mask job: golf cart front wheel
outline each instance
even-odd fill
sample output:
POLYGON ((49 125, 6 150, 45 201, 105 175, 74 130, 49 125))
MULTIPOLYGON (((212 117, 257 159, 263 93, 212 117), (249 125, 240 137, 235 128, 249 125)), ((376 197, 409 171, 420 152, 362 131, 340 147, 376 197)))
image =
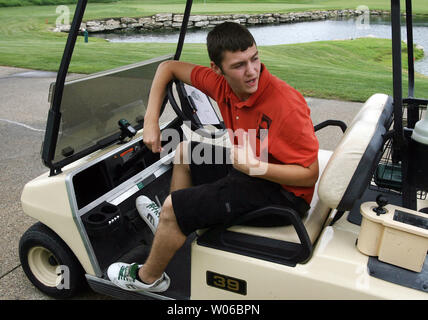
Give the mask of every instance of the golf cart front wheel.
POLYGON ((50 229, 41 223, 36 223, 25 232, 21 238, 19 246, 19 253, 22 266, 25 273, 29 279, 39 290, 48 295, 55 298, 69 298, 75 296, 85 285, 84 271, 80 264, 72 252, 62 239, 61 239, 50 229))

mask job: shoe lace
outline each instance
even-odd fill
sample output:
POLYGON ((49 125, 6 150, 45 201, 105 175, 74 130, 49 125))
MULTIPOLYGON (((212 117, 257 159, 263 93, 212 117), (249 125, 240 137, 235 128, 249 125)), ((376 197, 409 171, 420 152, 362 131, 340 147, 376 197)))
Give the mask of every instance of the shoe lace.
POLYGON ((155 213, 158 218, 160 214, 160 212, 159 207, 153 202, 151 203, 148 205, 147 204, 147 208, 148 208, 153 212, 155 213))
POLYGON ((129 266, 122 266, 119 271, 118 280, 122 280, 135 282, 136 276, 136 271, 138 270, 138 266, 137 264, 133 264, 129 266))

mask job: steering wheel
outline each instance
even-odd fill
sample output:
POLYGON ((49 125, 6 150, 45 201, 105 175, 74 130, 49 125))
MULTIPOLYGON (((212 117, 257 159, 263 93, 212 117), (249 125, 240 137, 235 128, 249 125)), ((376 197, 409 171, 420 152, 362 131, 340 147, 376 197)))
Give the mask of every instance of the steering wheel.
POLYGON ((221 137, 227 132, 224 123, 220 120, 211 103, 207 95, 204 94, 196 88, 189 86, 178 80, 172 80, 167 86, 167 97, 173 109, 177 115, 183 122, 187 126, 198 134, 204 137, 214 139, 221 137), (179 97, 181 108, 178 104, 174 95, 174 83, 179 97), (207 123, 207 119, 200 119, 208 113, 209 117, 215 123, 207 123), (210 130, 206 128, 210 125, 218 130, 210 130), (193 91, 190 93, 187 91, 189 90, 193 91), (202 108, 204 112, 202 114, 202 108))

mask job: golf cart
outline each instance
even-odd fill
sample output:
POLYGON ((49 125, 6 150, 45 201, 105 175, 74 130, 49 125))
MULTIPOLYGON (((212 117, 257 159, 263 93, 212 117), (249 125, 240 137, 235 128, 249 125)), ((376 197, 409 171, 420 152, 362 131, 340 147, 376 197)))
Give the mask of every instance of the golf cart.
POLYGON ((138 196, 145 195, 162 205, 169 192, 175 146, 195 131, 201 136, 215 141, 224 139, 224 126, 216 110, 204 94, 179 82, 169 84, 164 106, 169 102, 178 116, 161 126, 164 147, 171 151, 155 155, 143 144, 144 113, 152 80, 158 65, 163 61, 180 57, 192 4, 191 0, 187 1, 176 53, 69 81, 65 80, 87 1, 79 0, 56 81, 51 87, 51 103, 41 157, 49 171, 26 184, 21 197, 24 212, 39 221, 25 232, 20 241, 19 252, 23 269, 32 283, 43 292, 57 298, 72 297, 86 282, 95 291, 121 299, 428 299, 428 222, 426 193, 428 189, 428 155, 427 118, 423 114, 428 101, 413 97, 414 84, 411 0, 406 2, 409 67, 409 97, 402 99, 400 11, 400 0, 391 0, 394 96, 379 93, 371 96, 348 126, 341 121, 329 120, 315 126, 315 132, 329 125, 341 127, 343 135, 335 151, 319 150, 320 175, 310 209, 303 219, 292 209, 272 205, 249 213, 227 225, 217 226, 191 234, 165 270, 172 280, 167 292, 157 293, 125 291, 112 284, 105 273, 109 265, 117 261, 144 263, 154 237, 151 231, 138 214, 134 203, 138 196), (278 215, 288 219, 290 225, 270 227, 248 225, 252 220, 267 215, 278 215), (173 131, 179 133, 179 140, 167 133, 173 131))

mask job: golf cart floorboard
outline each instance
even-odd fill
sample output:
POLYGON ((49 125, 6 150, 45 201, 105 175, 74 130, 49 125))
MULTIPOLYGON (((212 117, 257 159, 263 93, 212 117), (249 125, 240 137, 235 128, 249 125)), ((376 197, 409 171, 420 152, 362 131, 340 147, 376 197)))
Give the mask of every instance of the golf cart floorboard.
POLYGON ((370 275, 376 278, 380 279, 400 285, 428 293, 428 254, 425 259, 423 267, 420 272, 415 272, 390 264, 381 261, 376 257, 369 257, 368 266, 368 270, 370 275))
MULTIPOLYGON (((161 299, 159 300, 172 299, 186 300, 190 299, 191 253, 191 245, 197 234, 193 233, 187 239, 184 245, 175 255, 165 271, 171 279, 171 284, 169 288, 166 292, 159 293, 143 292, 135 292, 123 290, 112 283, 105 273, 102 279, 90 275, 86 275, 87 280, 91 288, 95 291, 119 299, 142 300, 161 299)), ((134 262, 143 263, 146 259, 151 248, 147 245, 141 245, 133 249, 121 257, 119 261, 130 263, 134 262)))
POLYGON ((143 300, 166 299, 170 299, 160 295, 148 292, 144 293, 128 291, 122 289, 115 285, 111 281, 104 279, 100 278, 87 274, 86 277, 88 283, 92 290, 105 295, 110 296, 117 299, 126 300, 143 300))

